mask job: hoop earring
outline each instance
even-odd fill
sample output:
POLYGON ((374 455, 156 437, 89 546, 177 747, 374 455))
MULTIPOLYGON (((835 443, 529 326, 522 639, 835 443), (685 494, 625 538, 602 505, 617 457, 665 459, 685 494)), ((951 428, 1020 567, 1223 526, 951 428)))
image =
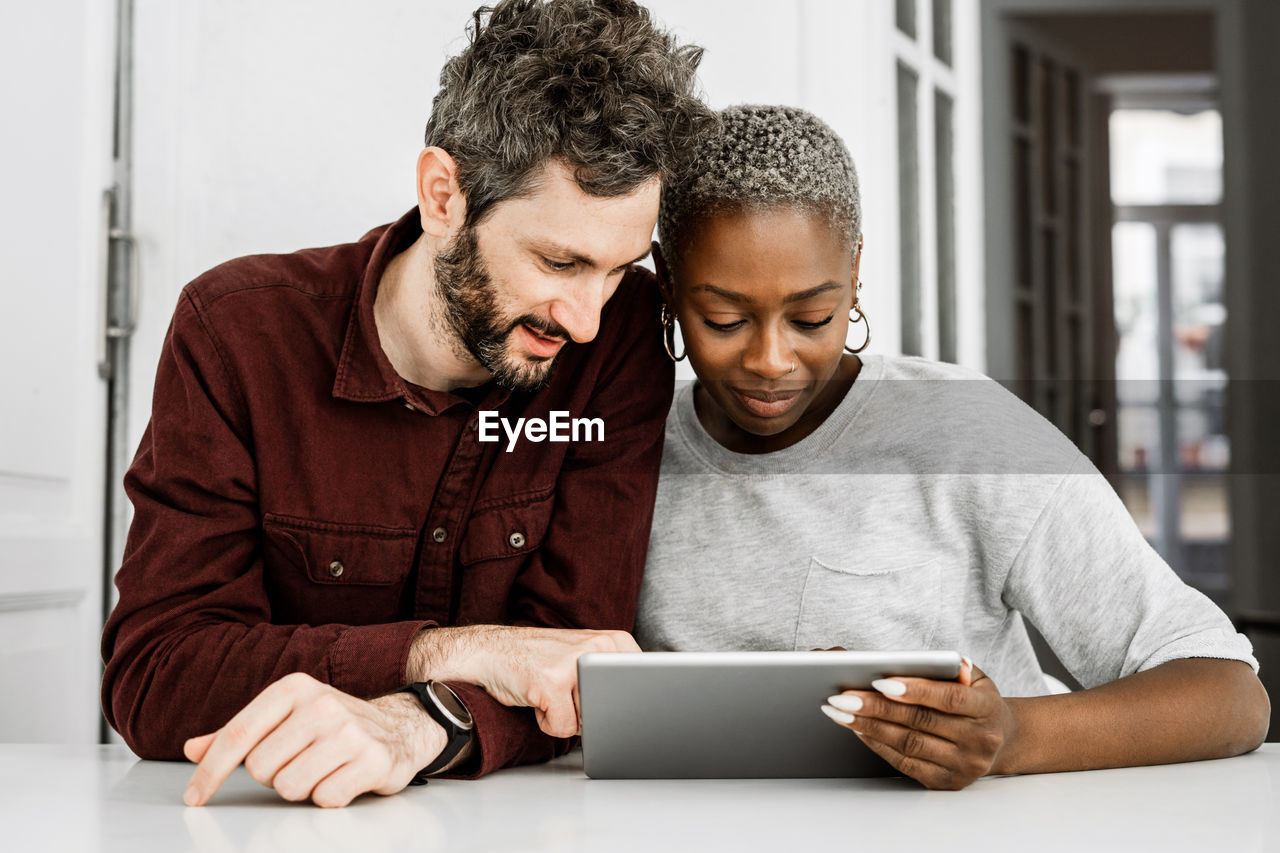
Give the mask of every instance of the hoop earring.
POLYGON ((856 300, 851 310, 850 317, 851 324, 855 325, 860 322, 864 324, 866 332, 864 340, 860 346, 856 348, 851 348, 846 344, 844 348, 847 351, 854 354, 860 353, 868 347, 871 339, 871 335, 869 323, 865 314, 861 308, 858 300, 856 300), (857 319, 853 315, 855 311, 857 315, 857 319))
POLYGON ((663 346, 670 359, 674 362, 683 361, 687 354, 687 345, 685 351, 678 356, 675 355, 675 316, 669 312, 668 307, 664 301, 660 309, 660 321, 663 331, 663 346))

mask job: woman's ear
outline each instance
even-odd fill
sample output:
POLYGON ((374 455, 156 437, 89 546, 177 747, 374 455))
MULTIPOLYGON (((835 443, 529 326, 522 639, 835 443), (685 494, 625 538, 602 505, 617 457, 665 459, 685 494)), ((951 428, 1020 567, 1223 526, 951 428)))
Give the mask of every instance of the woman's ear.
POLYGON ((440 147, 427 147, 420 153, 417 165, 417 193, 421 224, 424 234, 443 239, 449 239, 465 219, 465 200, 457 181, 457 162, 440 147))
POLYGON ((662 298, 668 305, 672 305, 674 290, 667 261, 659 243, 655 241, 651 245, 651 252, 662 298))
POLYGON ((863 236, 859 233, 854 253, 852 269, 852 301, 851 306, 857 303, 859 297, 860 277, 860 265, 864 241, 863 236))

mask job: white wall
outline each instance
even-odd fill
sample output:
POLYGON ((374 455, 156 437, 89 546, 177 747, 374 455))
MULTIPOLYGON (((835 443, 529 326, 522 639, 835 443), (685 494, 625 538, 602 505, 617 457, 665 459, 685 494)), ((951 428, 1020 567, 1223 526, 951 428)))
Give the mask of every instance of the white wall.
POLYGON ((0 741, 96 741, 98 736, 97 687, 99 672, 97 646, 101 609, 105 387, 97 375, 96 334, 102 241, 101 195, 109 180, 111 48, 110 7, 92 0, 49 0, 40 4, 0 4, 0 111, 5 127, 0 136, 0 160, 8 167, 0 207, 0 381, 0 649, 0 741))
MULTIPOLYGON (((478 0, 377 0, 362 4, 358 15, 347 0, 230 0, 178 3, 138 0, 135 225, 142 243, 145 301, 134 349, 134 395, 129 417, 130 447, 137 443, 150 409, 150 380, 176 294, 189 279, 222 260, 250 252, 279 251, 353 240, 370 227, 397 217, 414 203, 413 170, 440 65, 464 45, 463 30, 478 0)), ((715 107, 744 102, 797 104, 814 110, 845 137, 861 169, 867 241, 862 270, 877 352, 894 352, 898 346, 896 148, 893 63, 886 36, 892 34, 893 0, 699 0, 653 0, 646 5, 681 37, 707 48, 700 76, 709 100, 715 107)), ((963 311, 962 360, 981 367, 980 252, 969 253, 978 216, 968 216, 960 244, 962 274, 963 311)), ((975 193, 978 169, 976 99, 959 114, 962 191, 975 193)), ((958 0, 959 61, 976 66, 976 0, 958 0)))

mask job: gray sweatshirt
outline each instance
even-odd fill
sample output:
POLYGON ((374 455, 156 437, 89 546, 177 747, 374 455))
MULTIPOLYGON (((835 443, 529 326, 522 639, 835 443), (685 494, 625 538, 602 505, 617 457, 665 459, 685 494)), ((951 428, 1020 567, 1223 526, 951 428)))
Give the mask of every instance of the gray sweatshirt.
POLYGON ((1044 694, 1041 671, 1023 624, 1024 616, 1037 627, 1072 674, 1087 688, 1181 657, 1237 658, 1258 669, 1250 644, 1208 598, 1184 584, 1146 542, 1118 497, 1090 461, 1054 427, 997 383, 963 368, 919 359, 870 356, 839 408, 812 434, 786 450, 754 456, 729 452, 706 433, 695 412, 692 383, 678 389, 671 412, 635 635, 643 648, 671 650, 896 649, 954 649, 970 656, 1007 696, 1044 694))

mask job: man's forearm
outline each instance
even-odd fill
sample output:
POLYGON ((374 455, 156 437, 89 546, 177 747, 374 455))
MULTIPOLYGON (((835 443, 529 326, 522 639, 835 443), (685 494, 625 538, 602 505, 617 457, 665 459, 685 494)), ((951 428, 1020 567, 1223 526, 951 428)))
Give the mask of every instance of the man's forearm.
POLYGON ((1267 694, 1247 664, 1237 661, 1195 658, 1178 660, 1087 690, 1069 694, 1006 700, 1014 710, 1015 730, 991 770, 997 774, 1050 772, 1188 761, 1236 755, 1256 748, 1266 736, 1270 710, 1267 694))
POLYGON ((420 630, 412 641, 406 663, 406 683, 420 682, 432 679, 442 681, 457 681, 484 686, 486 673, 485 668, 488 658, 487 652, 501 626, 475 625, 458 627, 436 627, 420 630))

